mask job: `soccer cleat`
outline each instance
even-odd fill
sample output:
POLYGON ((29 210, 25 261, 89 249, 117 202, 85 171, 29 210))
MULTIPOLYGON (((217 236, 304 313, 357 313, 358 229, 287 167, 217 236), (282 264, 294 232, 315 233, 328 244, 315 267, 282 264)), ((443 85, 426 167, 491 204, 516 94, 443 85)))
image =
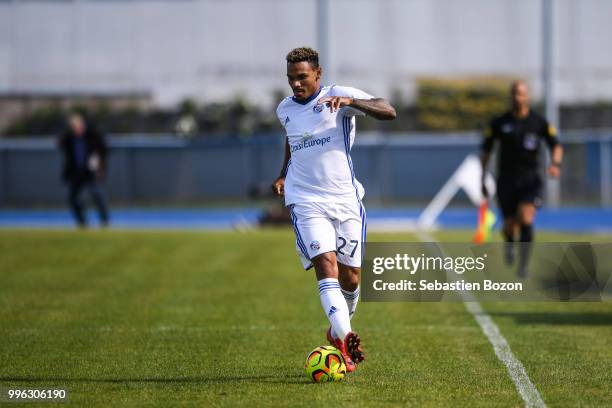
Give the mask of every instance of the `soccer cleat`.
POLYGON ((340 351, 343 357, 346 367, 347 373, 353 372, 356 367, 349 353, 347 353, 345 345, 339 338, 333 338, 331 335, 331 327, 328 331, 328 340, 330 340, 330 343, 340 351))
POLYGON ((349 332, 346 336, 344 341, 344 345, 346 349, 346 352, 350 357, 353 362, 358 364, 365 360, 365 356, 360 345, 360 338, 357 334, 353 332, 349 332))

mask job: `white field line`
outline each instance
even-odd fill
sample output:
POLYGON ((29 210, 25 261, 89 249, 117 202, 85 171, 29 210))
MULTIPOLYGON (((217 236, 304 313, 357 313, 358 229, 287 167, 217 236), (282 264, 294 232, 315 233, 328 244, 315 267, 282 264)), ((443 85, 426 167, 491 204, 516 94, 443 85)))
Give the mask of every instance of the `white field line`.
MULTIPOLYGON (((513 353, 507 341, 501 333, 498 327, 493 321, 491 317, 482 308, 480 304, 469 291, 460 291, 465 307, 472 315, 491 344, 497 357, 506 367, 510 377, 514 383, 517 390, 524 401, 526 407, 546 407, 546 405, 537 389, 530 379, 523 365, 520 361, 513 353)), ((415 235, 423 242, 436 242, 431 235, 423 231, 417 231, 415 235)), ((446 272, 450 279, 457 280, 456 274, 448 270, 446 272)))

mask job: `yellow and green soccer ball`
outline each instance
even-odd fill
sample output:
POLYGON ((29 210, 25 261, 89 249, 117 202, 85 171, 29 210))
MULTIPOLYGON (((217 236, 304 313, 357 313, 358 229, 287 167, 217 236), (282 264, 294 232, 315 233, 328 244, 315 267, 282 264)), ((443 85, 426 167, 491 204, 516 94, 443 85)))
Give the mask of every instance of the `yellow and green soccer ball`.
POLYGON ((346 371, 346 366, 341 352, 335 347, 326 345, 317 347, 311 352, 309 354, 306 360, 305 369, 307 376, 312 380, 319 383, 324 382, 328 382, 339 381, 344 378, 346 371))

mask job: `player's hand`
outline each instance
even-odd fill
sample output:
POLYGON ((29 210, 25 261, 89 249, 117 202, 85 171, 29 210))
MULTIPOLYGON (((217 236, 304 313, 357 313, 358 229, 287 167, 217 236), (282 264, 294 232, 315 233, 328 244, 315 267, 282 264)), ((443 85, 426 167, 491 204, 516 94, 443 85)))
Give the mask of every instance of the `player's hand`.
POLYGON ((334 96, 327 96, 318 100, 317 103, 318 105, 324 104, 330 108, 330 112, 334 112, 340 109, 341 107, 351 105, 353 102, 353 98, 348 97, 334 96))
POLYGON ((482 180, 481 185, 481 191, 483 195, 484 199, 489 198, 488 190, 486 186, 486 184, 484 180, 482 180))
POLYGON ((274 194, 278 196, 284 196, 284 190, 285 178, 283 177, 278 177, 274 182, 271 187, 274 194))
POLYGON ((548 170, 548 174, 553 178, 559 178, 560 176, 560 169, 558 165, 553 164, 549 166, 548 170))

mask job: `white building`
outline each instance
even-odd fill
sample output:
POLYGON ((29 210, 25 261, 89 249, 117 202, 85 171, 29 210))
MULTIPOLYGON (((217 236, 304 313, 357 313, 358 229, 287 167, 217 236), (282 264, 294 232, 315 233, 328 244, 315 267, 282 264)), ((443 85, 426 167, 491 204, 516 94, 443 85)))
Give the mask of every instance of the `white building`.
MULTIPOLYGON (((138 91, 151 92, 157 104, 173 104, 187 96, 202 100, 228 99, 239 93, 270 104, 273 90, 287 91, 284 57, 291 48, 303 45, 317 46, 317 0, 0 0, 0 92, 91 92, 138 91)), ((500 75, 525 77, 532 83, 537 98, 541 91, 542 54, 541 39, 542 4, 540 0, 330 0, 329 8, 331 61, 325 61, 332 70, 328 75, 334 82, 353 85, 386 97, 397 89, 409 99, 413 96, 415 78, 426 76, 465 76, 500 75)), ((556 93, 561 101, 595 101, 612 99, 612 24, 612 0, 554 0, 556 93)))

